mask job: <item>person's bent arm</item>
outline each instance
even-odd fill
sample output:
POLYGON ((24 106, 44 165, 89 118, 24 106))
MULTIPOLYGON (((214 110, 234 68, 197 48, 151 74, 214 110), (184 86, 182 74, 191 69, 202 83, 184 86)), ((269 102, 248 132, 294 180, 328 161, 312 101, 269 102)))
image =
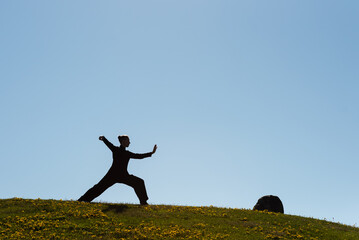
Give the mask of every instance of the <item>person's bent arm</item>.
POLYGON ((157 149, 157 145, 155 145, 152 152, 145 153, 141 154, 129 152, 130 156, 130 158, 137 159, 141 159, 145 158, 150 157, 155 153, 157 149))
POLYGON ((104 142, 108 148, 112 151, 115 149, 115 146, 110 142, 103 136, 100 136, 99 139, 100 140, 104 142))

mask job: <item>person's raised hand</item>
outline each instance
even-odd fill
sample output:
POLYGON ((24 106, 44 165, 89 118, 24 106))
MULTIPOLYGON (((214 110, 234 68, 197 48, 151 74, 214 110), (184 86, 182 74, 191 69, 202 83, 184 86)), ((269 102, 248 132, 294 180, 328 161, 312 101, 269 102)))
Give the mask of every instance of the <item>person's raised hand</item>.
POLYGON ((152 153, 153 155, 155 153, 157 149, 157 145, 154 145, 154 147, 152 153))
POLYGON ((99 139, 99 140, 103 141, 104 140, 104 136, 100 136, 99 139))

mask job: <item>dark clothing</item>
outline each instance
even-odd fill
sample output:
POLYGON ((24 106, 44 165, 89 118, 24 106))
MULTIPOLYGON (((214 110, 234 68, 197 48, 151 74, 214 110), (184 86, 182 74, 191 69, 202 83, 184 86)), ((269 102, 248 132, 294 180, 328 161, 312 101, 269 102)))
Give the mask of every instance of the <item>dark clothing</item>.
POLYGON ((123 146, 116 147, 105 138, 104 137, 103 141, 109 148, 113 154, 113 162, 111 167, 105 176, 101 179, 99 183, 95 185, 84 194, 78 201, 90 202, 97 197, 103 193, 106 189, 110 187, 116 183, 121 183, 125 184, 134 188, 135 192, 141 203, 141 204, 145 204, 148 198, 144 182, 141 178, 129 174, 127 170, 128 164, 130 158, 141 159, 152 156, 151 152, 143 154, 137 154, 126 150, 123 146))
POLYGON ((152 153, 151 152, 143 154, 138 154, 128 151, 123 147, 122 146, 118 147, 115 146, 105 138, 104 137, 103 141, 112 152, 113 154, 113 161, 112 165, 107 174, 113 174, 121 176, 125 176, 129 174, 127 171, 128 164, 130 158, 137 159, 142 159, 147 157, 151 157, 152 153))
POLYGON ((140 178, 133 175, 129 175, 122 177, 117 177, 106 173, 105 177, 102 178, 99 183, 95 185, 84 194, 78 201, 81 201, 90 202, 97 197, 103 193, 106 189, 110 187, 116 183, 121 183, 125 184, 134 188, 136 194, 139 199, 141 204, 145 203, 149 199, 148 198, 144 182, 144 180, 140 178))

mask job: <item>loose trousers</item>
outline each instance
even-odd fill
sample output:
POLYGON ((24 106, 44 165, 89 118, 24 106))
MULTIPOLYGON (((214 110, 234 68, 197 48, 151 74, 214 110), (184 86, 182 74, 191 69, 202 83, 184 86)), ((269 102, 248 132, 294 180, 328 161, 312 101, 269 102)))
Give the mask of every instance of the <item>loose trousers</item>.
POLYGON ((116 183, 122 183, 132 187, 141 203, 145 203, 148 199, 148 198, 144 182, 144 180, 140 178, 133 175, 120 176, 120 177, 116 176, 112 176, 115 174, 106 174, 100 181, 100 182, 95 185, 86 192, 83 196, 78 199, 78 201, 90 202, 94 199, 100 195, 107 189, 116 183))

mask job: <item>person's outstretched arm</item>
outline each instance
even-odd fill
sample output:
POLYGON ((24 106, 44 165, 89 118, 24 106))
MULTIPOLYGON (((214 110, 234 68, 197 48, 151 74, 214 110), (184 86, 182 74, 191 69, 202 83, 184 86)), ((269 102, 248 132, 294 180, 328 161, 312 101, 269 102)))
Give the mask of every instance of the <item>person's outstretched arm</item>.
POLYGON ((103 136, 100 136, 99 139, 100 140, 104 142, 108 148, 112 151, 115 149, 115 146, 110 142, 103 136))
POLYGON ((152 152, 145 153, 141 154, 129 152, 130 154, 130 158, 137 159, 141 159, 145 158, 150 157, 155 153, 157 149, 157 145, 155 145, 152 152))

